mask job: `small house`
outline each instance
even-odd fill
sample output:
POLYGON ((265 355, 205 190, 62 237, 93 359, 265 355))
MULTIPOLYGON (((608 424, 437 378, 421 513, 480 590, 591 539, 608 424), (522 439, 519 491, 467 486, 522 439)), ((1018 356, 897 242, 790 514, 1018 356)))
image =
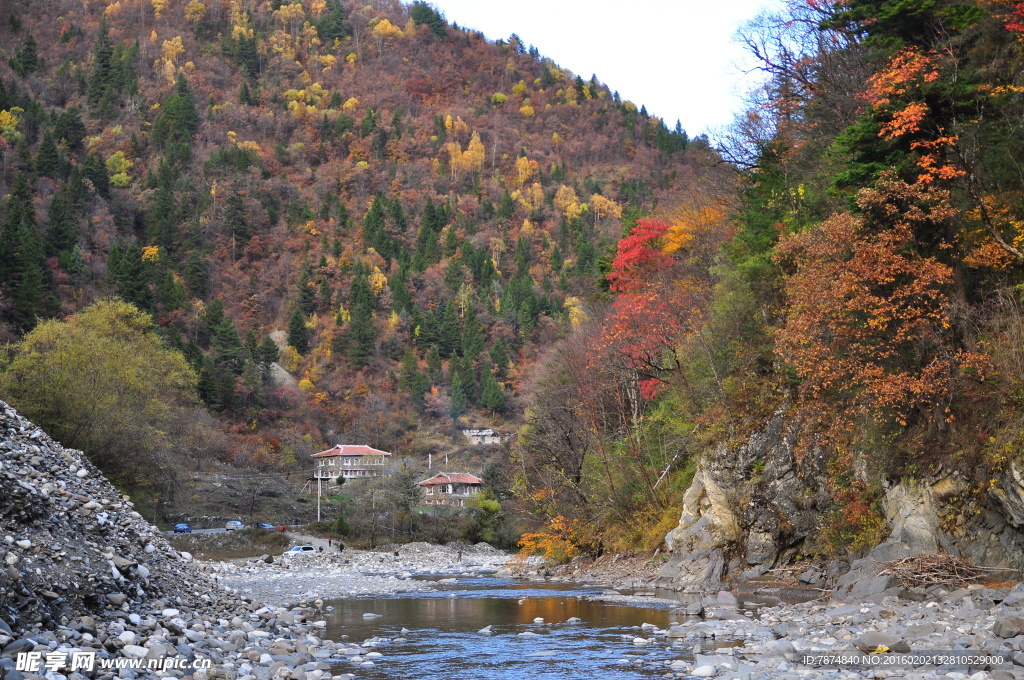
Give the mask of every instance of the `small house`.
POLYGON ((483 429, 465 429, 461 431, 471 444, 480 446, 489 445, 499 445, 513 438, 515 433, 502 433, 491 428, 483 429))
POLYGON ((464 507, 466 499, 476 495, 480 492, 482 480, 473 475, 466 473, 440 473, 428 479, 417 483, 423 490, 422 504, 428 506, 464 507))
POLYGON ((312 454, 315 463, 314 480, 324 480, 332 485, 339 476, 346 480, 362 478, 377 477, 384 473, 391 453, 373 448, 366 445, 347 445, 339 444, 327 450, 312 454))

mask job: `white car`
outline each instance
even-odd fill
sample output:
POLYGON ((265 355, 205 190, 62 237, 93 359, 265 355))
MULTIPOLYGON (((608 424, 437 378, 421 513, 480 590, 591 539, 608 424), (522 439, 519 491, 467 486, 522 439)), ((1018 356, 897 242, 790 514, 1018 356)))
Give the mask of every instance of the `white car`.
POLYGON ((290 556, 300 554, 306 554, 317 553, 316 549, 312 546, 308 545, 303 545, 301 546, 295 546, 283 553, 283 556, 290 556))
POLYGON ((244 529, 244 525, 239 521, 228 521, 225 526, 225 531, 232 531, 244 529))

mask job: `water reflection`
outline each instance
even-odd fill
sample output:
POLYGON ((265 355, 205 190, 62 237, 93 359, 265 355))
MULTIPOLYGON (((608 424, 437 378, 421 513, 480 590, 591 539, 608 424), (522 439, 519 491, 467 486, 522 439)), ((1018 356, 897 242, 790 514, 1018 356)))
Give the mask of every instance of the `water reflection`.
POLYGON ((526 678, 648 678, 665 674, 664 660, 685 658, 680 650, 670 651, 664 638, 647 646, 636 647, 632 642, 634 636, 650 637, 649 632, 635 628, 646 622, 665 628, 671 619, 667 608, 646 608, 583 600, 577 596, 601 590, 584 590, 492 579, 472 579, 440 586, 451 590, 371 599, 333 601, 334 611, 329 613, 327 637, 338 640, 344 635, 357 644, 370 637, 405 637, 407 641, 375 648, 385 656, 373 667, 351 669, 342 664, 337 672, 354 670, 359 678, 515 679, 526 678), (492 625, 493 636, 478 635, 476 631, 492 625), (380 618, 364 619, 366 612, 380 614, 380 618), (582 620, 577 624, 565 623, 574 616, 582 620), (546 621, 542 624, 533 623, 539 617, 546 621), (402 627, 412 632, 400 634, 402 627), (536 636, 520 636, 529 631, 536 636))

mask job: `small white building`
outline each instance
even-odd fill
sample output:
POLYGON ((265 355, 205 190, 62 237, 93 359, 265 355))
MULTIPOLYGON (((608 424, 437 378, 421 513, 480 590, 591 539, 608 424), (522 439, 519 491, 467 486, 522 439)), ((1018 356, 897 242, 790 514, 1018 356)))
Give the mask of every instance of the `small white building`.
POLYGON ((491 428, 484 429, 467 429, 461 430, 462 434, 474 445, 499 445, 510 440, 515 437, 515 433, 502 433, 491 428))
POLYGON ((324 480, 333 485, 339 476, 347 480, 360 478, 377 477, 384 473, 391 453, 373 448, 366 445, 345 445, 339 444, 329 449, 311 455, 315 462, 314 479, 324 480))

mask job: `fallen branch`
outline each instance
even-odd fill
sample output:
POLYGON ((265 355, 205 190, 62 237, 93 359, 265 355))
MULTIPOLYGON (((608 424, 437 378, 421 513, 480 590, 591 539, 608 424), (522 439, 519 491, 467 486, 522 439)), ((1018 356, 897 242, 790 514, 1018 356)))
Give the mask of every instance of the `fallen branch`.
POLYGON ((965 586, 978 580, 987 573, 1002 571, 1013 571, 1005 568, 997 568, 979 567, 960 557, 946 554, 926 554, 910 556, 886 562, 877 562, 878 568, 877 575, 895 575, 904 587, 926 587, 934 585, 951 586, 965 586))

